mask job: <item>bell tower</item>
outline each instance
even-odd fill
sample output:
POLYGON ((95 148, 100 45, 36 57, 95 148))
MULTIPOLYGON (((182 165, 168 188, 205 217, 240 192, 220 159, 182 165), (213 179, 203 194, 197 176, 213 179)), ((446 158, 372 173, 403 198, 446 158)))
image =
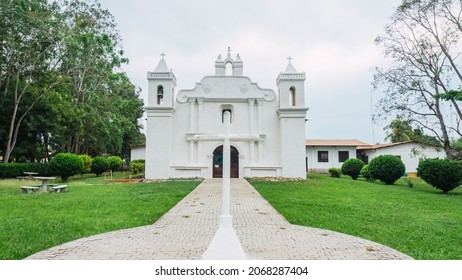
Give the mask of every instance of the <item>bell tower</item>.
POLYGON ((148 82, 148 106, 153 107, 172 107, 174 103, 174 89, 176 85, 176 79, 172 71, 168 67, 164 57, 166 56, 163 52, 161 55, 162 57, 157 66, 154 72, 148 72, 147 76, 148 82))
POLYGON ((281 149, 280 150, 281 166, 283 166, 282 175, 284 177, 292 178, 299 177, 306 178, 305 161, 305 123, 306 113, 308 109, 305 105, 305 97, 304 86, 306 78, 305 73, 297 71, 291 62, 292 58, 288 57, 289 62, 284 72, 280 73, 277 79, 277 84, 279 96, 278 117, 279 115, 281 149))
POLYGON ((147 117, 146 138, 150 139, 146 144, 146 148, 145 177, 151 179, 170 178, 170 166, 172 154, 173 130, 173 116, 175 112, 174 106, 174 91, 176 84, 176 79, 173 73, 167 66, 164 52, 154 72, 147 72, 148 86, 148 106, 146 107, 147 117))

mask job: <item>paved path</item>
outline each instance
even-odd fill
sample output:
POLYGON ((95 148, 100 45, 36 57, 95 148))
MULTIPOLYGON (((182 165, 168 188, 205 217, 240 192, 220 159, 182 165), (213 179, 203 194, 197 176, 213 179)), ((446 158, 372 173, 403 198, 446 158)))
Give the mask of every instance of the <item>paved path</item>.
MULTIPOLYGON (((207 179, 153 225, 140 227, 101 234, 73 241, 38 253, 28 257, 27 259, 89 259, 120 259, 124 260, 137 259, 146 259, 150 260, 159 259, 199 259, 206 249, 218 227, 218 219, 221 202, 221 179, 207 179)), ((285 260, 296 259, 318 260, 335 259, 359 260, 378 259, 409 259, 411 258, 391 248, 366 240, 332 231, 293 225, 288 223, 247 181, 240 179, 232 179, 231 183, 232 205, 232 211, 234 226, 248 259, 281 259, 285 260)))

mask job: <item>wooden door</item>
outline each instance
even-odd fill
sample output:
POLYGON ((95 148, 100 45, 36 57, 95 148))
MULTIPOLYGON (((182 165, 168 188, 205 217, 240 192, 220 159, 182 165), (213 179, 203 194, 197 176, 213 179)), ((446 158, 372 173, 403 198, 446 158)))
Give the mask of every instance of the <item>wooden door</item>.
MULTIPOLYGON (((223 176, 223 146, 218 146, 215 150, 213 154, 213 178, 222 178, 223 176)), ((239 178, 239 153, 235 147, 231 145, 231 164, 230 177, 233 178, 239 178)))

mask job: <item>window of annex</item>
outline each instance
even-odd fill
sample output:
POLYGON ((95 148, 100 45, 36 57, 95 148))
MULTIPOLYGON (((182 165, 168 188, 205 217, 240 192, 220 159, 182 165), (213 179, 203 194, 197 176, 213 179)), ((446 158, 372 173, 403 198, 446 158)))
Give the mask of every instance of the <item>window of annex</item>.
POLYGON ((338 158, 339 162, 344 162, 349 159, 349 151, 338 151, 338 158))
POLYGON ((318 162, 329 162, 329 156, 328 151, 318 151, 318 162))

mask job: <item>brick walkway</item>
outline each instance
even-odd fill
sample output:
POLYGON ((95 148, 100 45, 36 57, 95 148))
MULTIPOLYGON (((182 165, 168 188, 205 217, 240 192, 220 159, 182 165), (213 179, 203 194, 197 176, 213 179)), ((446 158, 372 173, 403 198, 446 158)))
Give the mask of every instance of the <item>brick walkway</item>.
MULTIPOLYGON (((101 259, 105 260, 116 259, 128 260, 135 259, 146 259, 150 260, 159 259, 199 259, 206 249, 218 227, 218 219, 221 202, 221 179, 207 179, 153 225, 111 232, 80 239, 51 248, 28 257, 27 259, 87 259, 101 259)), ((411 259, 410 257, 388 247, 366 240, 332 231, 293 225, 287 222, 247 181, 240 179, 232 179, 231 183, 232 203, 232 211, 234 226, 248 259, 281 259, 285 260, 296 259, 318 260, 335 259, 359 260, 378 259, 411 259)))

